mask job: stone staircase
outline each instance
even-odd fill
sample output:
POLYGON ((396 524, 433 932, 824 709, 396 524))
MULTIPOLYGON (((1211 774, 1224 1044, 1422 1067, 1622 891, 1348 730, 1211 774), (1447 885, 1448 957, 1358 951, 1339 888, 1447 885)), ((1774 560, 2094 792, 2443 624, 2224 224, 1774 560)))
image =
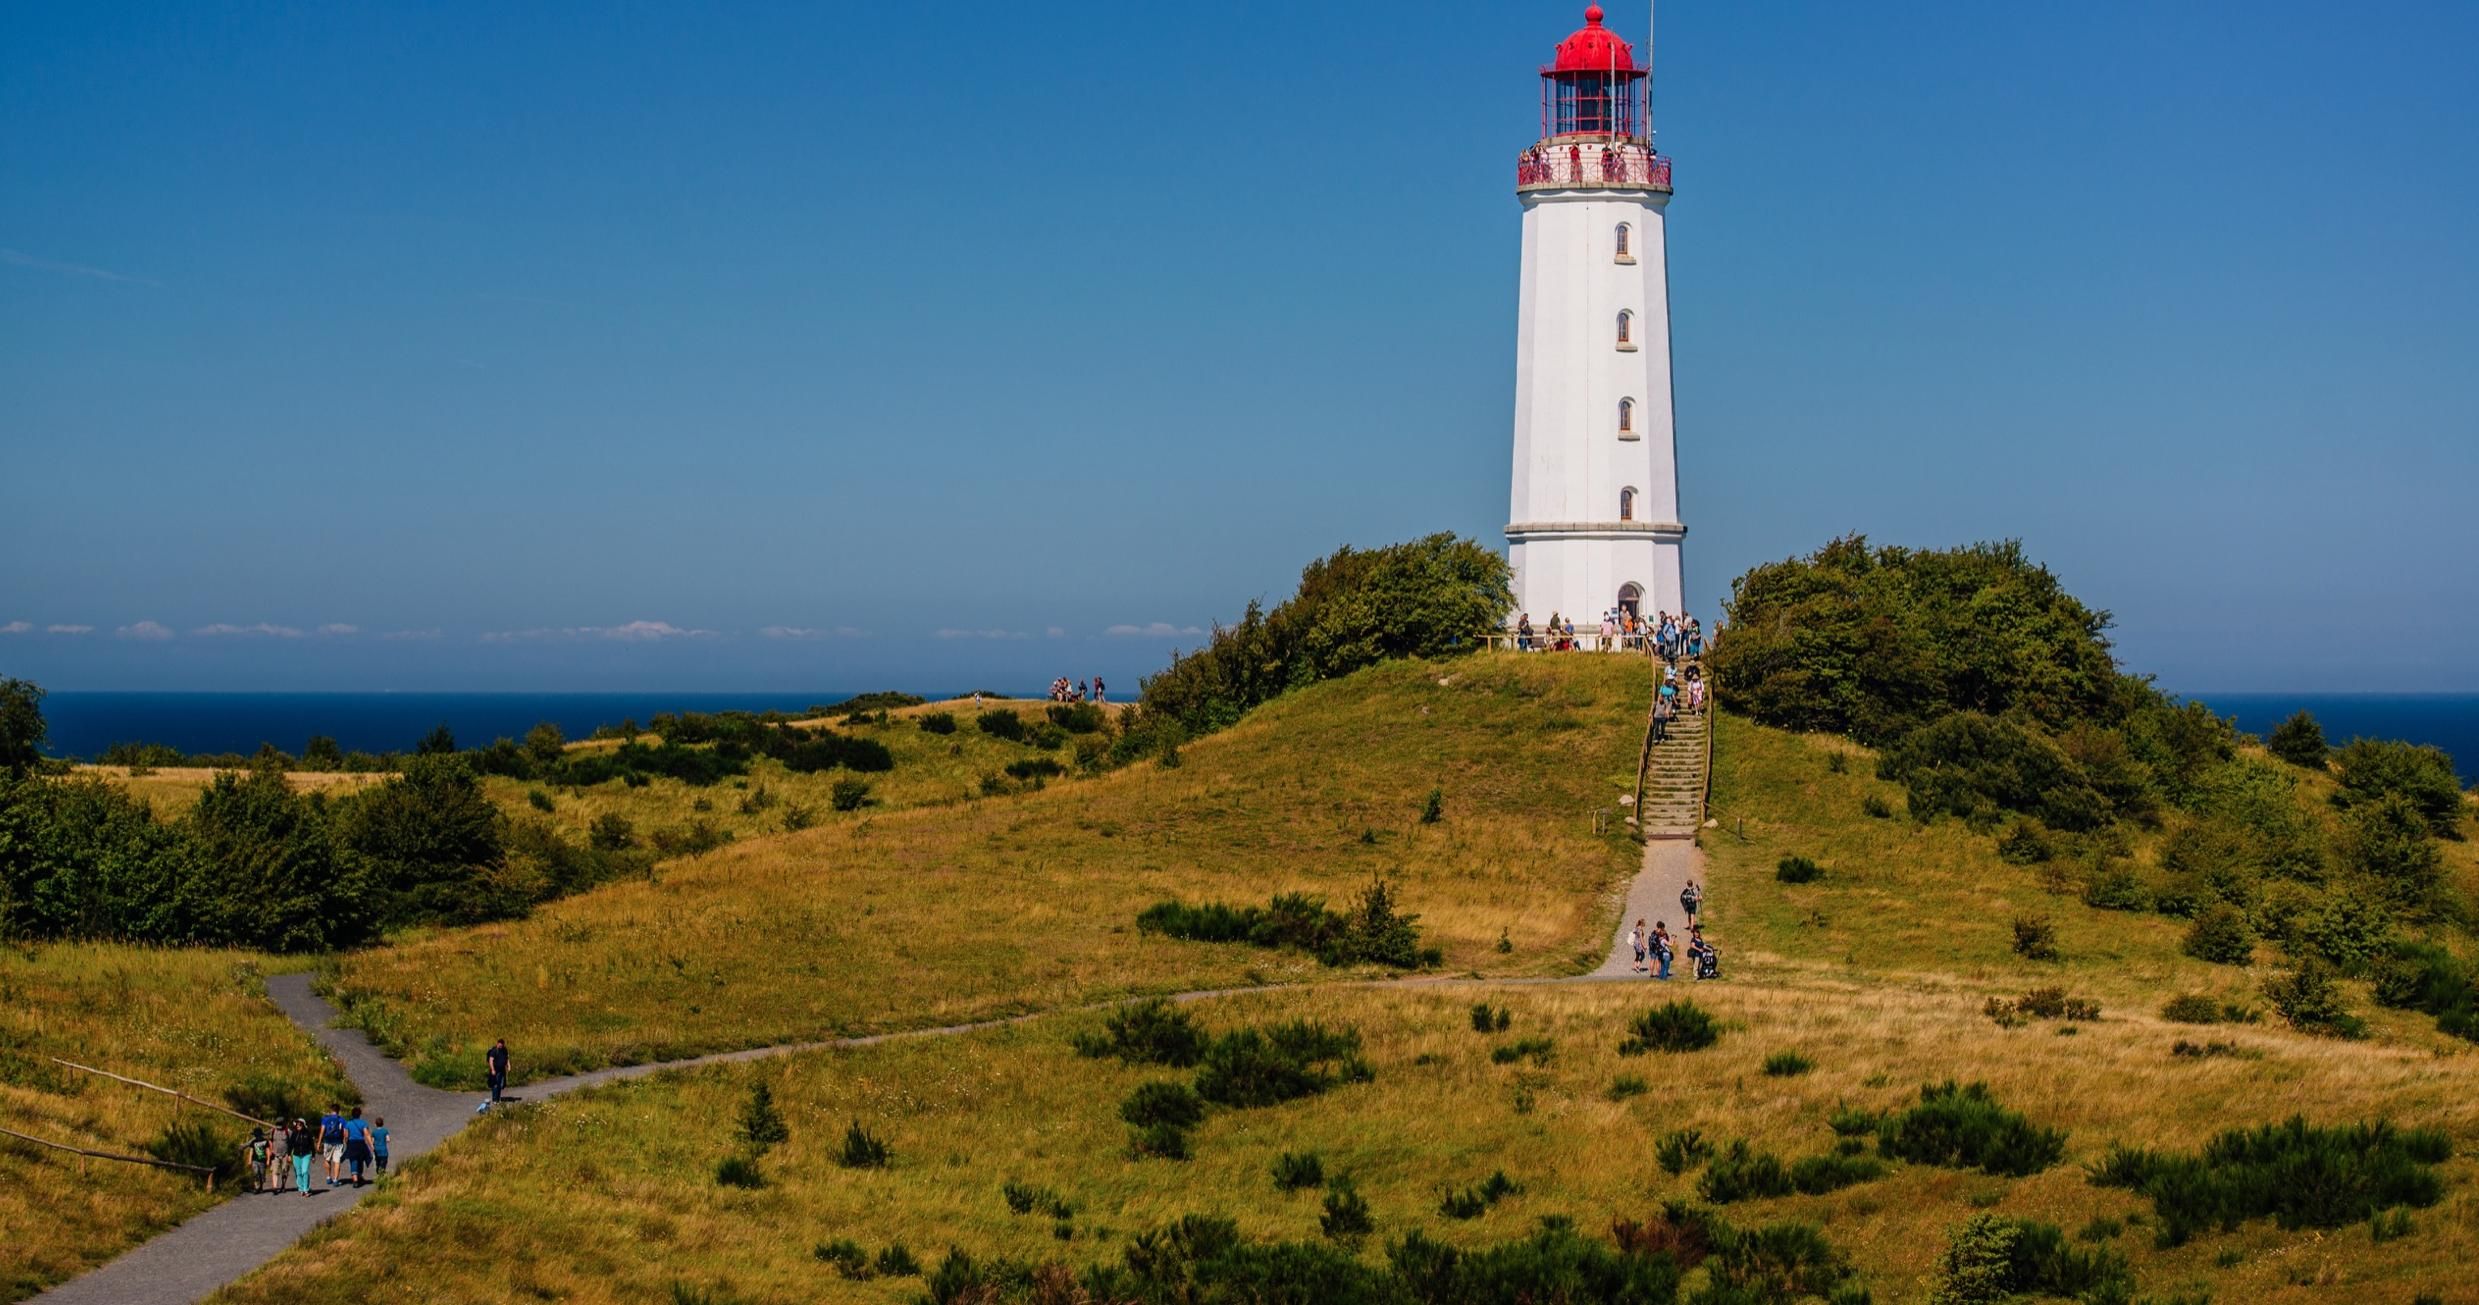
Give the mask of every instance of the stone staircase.
POLYGON ((1640 836, 1645 839, 1693 839, 1706 819, 1706 771, 1708 760, 1709 715, 1682 714, 1671 722, 1667 739, 1652 746, 1643 777, 1641 803, 1635 814, 1640 836))

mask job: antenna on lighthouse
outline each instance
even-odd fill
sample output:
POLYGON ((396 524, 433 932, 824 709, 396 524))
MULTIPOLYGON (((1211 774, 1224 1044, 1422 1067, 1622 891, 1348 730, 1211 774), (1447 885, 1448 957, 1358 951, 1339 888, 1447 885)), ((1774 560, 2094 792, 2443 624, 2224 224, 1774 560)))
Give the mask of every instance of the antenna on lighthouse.
POLYGON ((1650 147, 1654 138, 1654 23, 1657 0, 1647 0, 1648 22, 1644 55, 1645 87, 1644 123, 1646 142, 1650 147))

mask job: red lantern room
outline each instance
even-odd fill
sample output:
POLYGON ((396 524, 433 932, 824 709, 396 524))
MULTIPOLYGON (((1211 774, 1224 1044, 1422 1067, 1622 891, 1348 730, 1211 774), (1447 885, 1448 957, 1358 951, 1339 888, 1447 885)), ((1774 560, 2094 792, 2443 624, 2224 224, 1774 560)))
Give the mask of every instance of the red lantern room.
POLYGON ((1585 24, 1558 45, 1554 63, 1543 69, 1543 137, 1579 135, 1624 138, 1641 137, 1645 120, 1640 110, 1640 86, 1649 74, 1636 66, 1630 44, 1603 26, 1603 9, 1594 3, 1585 10, 1585 24))

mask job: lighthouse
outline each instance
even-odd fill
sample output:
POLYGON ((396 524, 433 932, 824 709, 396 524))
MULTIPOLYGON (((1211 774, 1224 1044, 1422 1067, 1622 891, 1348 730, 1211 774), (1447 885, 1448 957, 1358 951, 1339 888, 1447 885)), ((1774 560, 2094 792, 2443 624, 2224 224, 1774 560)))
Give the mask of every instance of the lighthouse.
POLYGON ((1515 187, 1522 211, 1511 505, 1506 533, 1518 606, 1537 624, 1557 613, 1581 627, 1616 607, 1644 614, 1684 611, 1671 363, 1664 213, 1672 194, 1670 161, 1654 149, 1650 117, 1650 41, 1643 60, 1603 22, 1603 10, 1594 4, 1541 73, 1541 138, 1519 156, 1515 187))

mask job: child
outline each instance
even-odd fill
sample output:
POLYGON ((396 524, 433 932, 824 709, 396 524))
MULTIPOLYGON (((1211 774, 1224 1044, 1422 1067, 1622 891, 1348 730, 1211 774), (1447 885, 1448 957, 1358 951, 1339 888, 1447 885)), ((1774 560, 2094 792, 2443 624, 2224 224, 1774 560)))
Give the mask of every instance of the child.
POLYGON ((251 1131, 244 1153, 246 1172, 263 1186, 265 1182, 265 1177, 270 1170, 271 1148, 266 1130, 254 1127, 251 1131))
POLYGON ((371 1141, 374 1165, 377 1175, 383 1178, 389 1169, 389 1132, 383 1116, 374 1117, 371 1128, 371 1141))
POLYGON ((1639 919, 1630 930, 1628 940, 1633 956, 1633 969, 1637 971, 1645 971, 1647 954, 1646 940, 1643 920, 1639 919))

